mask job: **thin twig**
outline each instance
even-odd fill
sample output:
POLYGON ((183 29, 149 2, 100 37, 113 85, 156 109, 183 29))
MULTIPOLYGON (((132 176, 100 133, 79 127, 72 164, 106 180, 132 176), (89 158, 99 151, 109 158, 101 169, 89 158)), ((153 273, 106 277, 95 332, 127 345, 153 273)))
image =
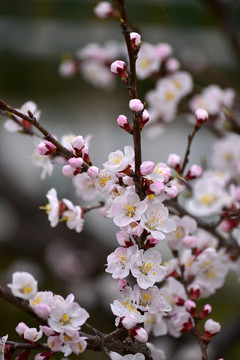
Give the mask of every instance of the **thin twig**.
MULTIPOLYGON (((45 139, 53 143, 61 154, 62 154, 68 159, 74 157, 74 154, 57 141, 56 138, 51 135, 48 131, 48 130, 43 127, 37 120, 30 111, 28 115, 24 114, 18 110, 15 109, 10 106, 1 99, 0 100, 0 109, 16 115, 17 116, 29 122, 30 123, 42 133, 45 137, 45 139)), ((89 168, 88 164, 84 162, 82 166, 82 167, 85 172, 89 168)))
POLYGON ((189 157, 191 145, 194 137, 199 129, 199 127, 195 126, 194 127, 194 128, 192 132, 193 133, 188 136, 188 142, 187 147, 184 158, 183 164, 179 172, 179 174, 183 175, 183 173, 189 161, 189 157))

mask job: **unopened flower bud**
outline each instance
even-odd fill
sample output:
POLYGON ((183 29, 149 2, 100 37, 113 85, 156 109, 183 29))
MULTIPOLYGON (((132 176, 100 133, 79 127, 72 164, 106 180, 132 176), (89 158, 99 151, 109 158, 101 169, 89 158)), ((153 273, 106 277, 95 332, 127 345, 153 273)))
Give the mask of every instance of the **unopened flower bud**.
POLYGON ((55 153, 56 149, 56 146, 52 143, 49 141, 45 140, 45 141, 40 143, 37 148, 38 151, 40 155, 50 155, 54 153, 55 153))
POLYGON ((53 352, 51 351, 47 351, 49 352, 44 352, 36 354, 34 358, 34 360, 48 360, 53 356, 53 352))
POLYGON ((117 117, 117 122, 120 127, 129 133, 133 132, 132 131, 132 128, 126 116, 122 115, 119 115, 118 119, 117 117))
POLYGON ((186 301, 182 298, 177 296, 174 296, 174 303, 179 306, 183 306, 185 302, 186 301))
POLYGON ((186 300, 184 304, 185 308, 192 316, 196 316, 197 314, 196 303, 193 301, 189 299, 187 300, 186 300))
POLYGON ((139 112, 143 111, 144 107, 143 102, 142 104, 141 100, 137 99, 132 99, 131 101, 130 99, 129 105, 130 109, 135 112, 139 112))
POLYGON ((120 60, 118 60, 114 61, 111 65, 111 69, 110 67, 112 73, 118 74, 123 80, 123 78, 126 79, 128 75, 126 69, 126 64, 125 62, 120 60))
POLYGON ((152 173, 155 167, 155 166, 154 162, 150 161, 147 161, 143 162, 140 166, 140 175, 144 176, 149 175, 152 173))
POLYGON ((201 176, 202 172, 202 168, 199 166, 195 164, 193 164, 189 170, 186 176, 186 179, 194 179, 201 176))
POLYGON ((118 287, 121 292, 125 287, 129 286, 129 284, 126 279, 120 279, 118 282, 118 287))
POLYGON ((138 328, 132 329, 130 330, 130 334, 134 337, 140 342, 144 342, 143 343, 147 342, 148 338, 148 335, 145 329, 141 327, 136 327, 138 328))
POLYGON ((210 314, 212 310, 212 308, 210 304, 208 304, 204 305, 204 306, 200 312, 199 316, 200 318, 204 318, 210 314))
POLYGON ((87 173, 90 178, 95 179, 98 177, 100 171, 98 167, 94 166, 90 166, 87 171, 87 173))
POLYGON ((92 163, 91 162, 91 161, 88 154, 88 148, 86 145, 82 150, 82 157, 84 161, 88 164, 92 163))
POLYGON ((23 333, 28 329, 30 328, 23 322, 20 322, 16 328, 15 329, 17 333, 21 336, 25 334, 23 333))
POLYGON ((144 248, 147 249, 154 247, 159 243, 159 240, 152 237, 148 239, 147 240, 145 244, 144 248))
POLYGON ((176 72, 178 69, 179 71, 180 66, 180 62, 175 58, 169 58, 167 61, 165 67, 166 65, 166 70, 171 73, 176 72))
POLYGON ((173 198, 175 198, 179 193, 179 191, 176 185, 173 185, 169 187, 166 186, 165 189, 164 189, 168 197, 173 198))
POLYGON ((197 109, 195 113, 196 121, 195 126, 200 127, 207 121, 209 116, 207 111, 203 109, 197 109))
POLYGON ((116 233, 116 237, 118 242, 120 246, 124 247, 128 247, 132 245, 133 244, 131 239, 129 237, 127 233, 123 231, 120 231, 116 233))
POLYGON ((188 288, 190 298, 195 300, 199 298, 201 294, 201 287, 200 289, 199 285, 193 284, 189 287, 189 290, 188 288))
POLYGON ((133 315, 131 314, 127 316, 126 316, 121 319, 121 323, 123 327, 129 330, 133 328, 138 323, 138 319, 133 315))
POLYGON ((70 165, 65 165, 64 167, 63 165, 62 171, 63 175, 69 178, 73 178, 75 175, 75 171, 77 170, 70 165))
POLYGON ((188 236, 185 236, 182 240, 183 245, 189 248, 195 248, 197 245, 197 238, 194 236, 186 235, 188 236))
POLYGON ((205 341, 209 341, 211 338, 213 336, 220 332, 221 328, 221 327, 220 323, 213 321, 215 320, 209 319, 205 322, 204 327, 205 332, 203 338, 205 341))
POLYGON ((220 226, 222 231, 227 232, 231 232, 234 228, 238 226, 238 219, 225 219, 221 222, 220 226))
POLYGON ((149 188, 156 196, 160 195, 164 190, 165 188, 165 186, 162 181, 158 180, 156 181, 149 186, 149 188))
POLYGON ((145 109, 144 108, 140 121, 140 127, 143 128, 145 124, 149 121, 149 116, 150 118, 149 112, 145 109))
POLYGON ((181 170, 180 169, 180 167, 181 159, 179 155, 173 153, 168 156, 168 158, 167 162, 168 166, 176 170, 177 171, 181 170))
POLYGON ((117 16, 118 14, 118 12, 113 8, 112 4, 106 1, 100 1, 98 5, 94 7, 94 12, 96 16, 102 19, 112 18, 117 16))
POLYGON ((74 168, 79 168, 81 167, 83 163, 83 159, 80 157, 77 158, 73 157, 74 158, 70 158, 68 161, 68 164, 74 168))
POLYGON ((71 144, 77 155, 79 155, 84 147, 85 146, 85 142, 82 136, 80 135, 76 136, 72 141, 71 144))
POLYGON ((130 34, 131 44, 132 42, 132 46, 135 50, 135 48, 139 48, 141 44, 141 38, 140 34, 139 34, 135 32, 131 32, 130 34))

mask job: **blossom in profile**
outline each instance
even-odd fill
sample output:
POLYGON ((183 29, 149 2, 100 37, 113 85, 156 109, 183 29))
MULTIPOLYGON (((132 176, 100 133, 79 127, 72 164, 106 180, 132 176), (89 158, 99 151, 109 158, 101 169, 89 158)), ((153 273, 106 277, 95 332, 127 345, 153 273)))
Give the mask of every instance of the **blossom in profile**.
POLYGON ((12 283, 8 284, 8 286, 11 290, 13 295, 22 299, 27 300, 31 299, 32 298, 36 295, 37 291, 37 282, 33 276, 30 273, 26 272, 18 272, 20 271, 13 273, 12 278, 12 283))

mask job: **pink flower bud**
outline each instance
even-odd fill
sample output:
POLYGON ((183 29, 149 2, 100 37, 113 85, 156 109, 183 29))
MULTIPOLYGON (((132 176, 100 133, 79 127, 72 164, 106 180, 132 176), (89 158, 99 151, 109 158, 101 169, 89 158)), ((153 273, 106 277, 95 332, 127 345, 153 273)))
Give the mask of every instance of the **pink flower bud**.
POLYGON ((166 70, 171 73, 173 73, 177 71, 178 69, 179 71, 180 66, 180 62, 175 58, 169 58, 167 61, 165 67, 166 65, 166 70))
POLYGON ((182 241, 183 245, 189 248, 195 248, 197 245, 197 238, 194 236, 193 236, 188 235, 184 237, 182 241))
POLYGON ((152 173, 155 167, 155 166, 154 162, 150 161, 147 161, 143 162, 140 166, 140 173, 143 177, 144 176, 148 175, 152 173))
POLYGON ((148 335, 145 329, 141 327, 136 327, 138 328, 132 329, 130 330, 130 334, 134 337, 140 342, 144 342, 143 343, 147 342, 148 338, 148 335))
POLYGON ((119 115, 118 119, 117 117, 117 122, 119 126, 129 133, 133 132, 132 131, 132 128, 126 116, 122 115, 119 115))
POLYGON ((130 238, 127 233, 123 231, 120 231, 116 233, 116 237, 118 242, 120 246, 124 247, 128 247, 133 245, 133 244, 130 238))
POLYGON ((141 44, 141 37, 138 33, 134 32, 131 32, 130 34, 131 44, 132 42, 132 46, 135 50, 135 48, 139 48, 141 44))
POLYGON ((77 169, 75 168, 79 168, 81 167, 83 163, 83 159, 80 157, 77 158, 73 157, 74 158, 70 158, 68 161, 68 164, 74 168, 77 169))
POLYGON ((124 279, 120 279, 118 282, 118 287, 121 292, 125 287, 129 286, 129 282, 128 284, 127 280, 124 279))
POLYGON ((138 323, 138 319, 133 315, 131 314, 127 316, 122 318, 121 321, 121 323, 123 327, 129 330, 133 328, 138 323))
POLYGON ((112 18, 117 16, 118 15, 117 11, 113 8, 112 4, 106 1, 100 1, 98 5, 94 7, 94 12, 96 16, 102 19, 112 18))
POLYGON ((129 105, 130 109, 135 112, 139 112, 143 111, 144 107, 143 102, 142 104, 141 100, 137 99, 132 99, 131 101, 130 99, 129 105))
POLYGON ((74 172, 75 174, 76 169, 69 165, 65 165, 64 167, 63 165, 62 171, 63 175, 69 178, 73 178, 75 176, 74 172))
POLYGON ((195 164, 193 164, 189 170, 186 176, 186 179, 194 179, 200 176, 201 176, 202 172, 202 168, 199 166, 195 164))
POLYGON ((95 179, 98 177, 100 171, 98 167, 94 166, 90 166, 87 171, 87 173, 90 178, 95 179))
POLYGON ((165 185, 160 181, 158 180, 156 181, 150 185, 149 189, 157 196, 159 195, 164 191, 165 187, 165 185))
POLYGON ((34 312, 42 319, 46 319, 46 321, 49 315, 50 315, 51 309, 47 304, 39 304, 34 306, 34 312))
POLYGON ((71 144, 77 155, 79 155, 84 147, 85 146, 85 142, 82 136, 80 135, 76 136, 72 141, 71 144))
POLYGON ((177 186, 173 185, 169 187, 166 186, 165 189, 165 191, 168 197, 173 198, 174 198, 179 194, 179 190, 178 190, 177 186))
POLYGON ((144 248, 147 249, 154 247, 159 243, 159 240, 152 237, 148 239, 147 240, 145 244, 144 248))
POLYGON ((200 312, 199 316, 202 318, 204 318, 210 314, 212 310, 212 308, 210 304, 208 304, 204 305, 204 306, 200 312))
POLYGON ((120 77, 126 79, 128 75, 126 69, 126 64, 125 62, 120 60, 118 60, 114 61, 111 65, 111 69, 110 67, 112 73, 114 73, 120 75, 120 77))
POLYGON ((238 219, 224 219, 221 223, 220 225, 222 230, 225 232, 231 232, 234 228, 238 226, 238 219))
POLYGON ((37 148, 38 151, 40 155, 49 155, 55 153, 56 149, 56 146, 52 143, 46 140, 45 141, 40 143, 37 148))
POLYGON ((173 153, 168 156, 168 160, 167 161, 168 166, 176 170, 177 171, 181 170, 180 169, 181 157, 176 154, 173 153))
POLYGON ((62 61, 60 65, 58 70, 61 76, 66 79, 71 78, 75 75, 78 69, 78 67, 77 62, 71 59, 67 59, 63 61, 62 61))
POLYGON ((186 300, 184 304, 185 308, 192 316, 196 316, 197 315, 196 304, 194 301, 187 299, 189 300, 186 300))
POLYGON ((144 110, 141 117, 140 123, 140 127, 143 128, 145 124, 149 121, 149 113, 145 108, 144 110))
POLYGON ((201 289, 198 285, 194 284, 192 284, 188 290, 189 290, 189 294, 190 298, 195 300, 199 298, 201 294, 201 289))
POLYGON ((21 337, 28 328, 29 330, 29 328, 24 322, 20 322, 16 328, 15 329, 17 333, 18 333, 21 337))
POLYGON ((84 161, 88 164, 92 163, 91 162, 91 161, 88 154, 88 148, 86 145, 82 150, 82 157, 84 161))
POLYGON ((196 121, 195 126, 200 127, 207 121, 209 116, 207 111, 203 109, 197 109, 195 113, 196 121))
POLYGON ((209 341, 211 338, 213 336, 220 332, 221 328, 221 327, 220 323, 213 321, 215 320, 209 319, 205 322, 204 327, 204 331, 205 329, 204 337, 203 335, 204 340, 209 341))
POLYGON ((157 54, 160 58, 163 61, 167 59, 172 53, 173 52, 172 48, 169 44, 165 43, 161 43, 156 45, 156 50, 157 54))
POLYGON ((184 299, 177 296, 174 296, 174 303, 179 306, 183 306, 185 302, 185 300, 184 299))

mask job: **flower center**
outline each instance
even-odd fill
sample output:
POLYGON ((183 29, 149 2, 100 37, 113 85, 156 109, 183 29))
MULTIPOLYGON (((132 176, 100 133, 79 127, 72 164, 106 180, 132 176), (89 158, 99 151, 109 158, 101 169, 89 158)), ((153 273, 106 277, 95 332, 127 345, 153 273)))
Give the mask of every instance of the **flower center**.
POLYGON ((67 325, 71 324, 72 322, 72 321, 71 317, 67 316, 69 315, 65 313, 62 315, 61 321, 60 319, 60 324, 64 326, 67 325))

